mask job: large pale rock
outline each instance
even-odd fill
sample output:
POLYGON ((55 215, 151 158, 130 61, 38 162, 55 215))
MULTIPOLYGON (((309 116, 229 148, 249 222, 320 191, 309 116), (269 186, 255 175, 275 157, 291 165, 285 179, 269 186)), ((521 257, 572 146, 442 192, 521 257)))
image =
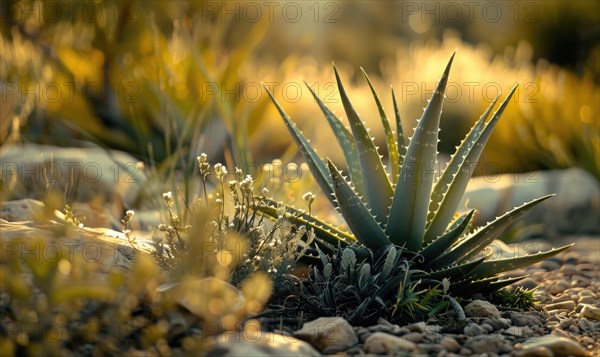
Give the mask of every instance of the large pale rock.
POLYGON ((22 199, 20 200, 8 201, 0 203, 0 218, 10 222, 23 221, 32 221, 36 215, 42 213, 44 208, 44 204, 38 200, 30 199, 22 199))
POLYGON ((556 196, 536 207, 522 219, 526 222, 544 224, 545 232, 554 234, 567 233, 581 234, 585 233, 596 234, 600 232, 600 224, 597 218, 600 213, 600 186, 596 178, 584 170, 577 168, 573 168, 565 170, 543 171, 524 173, 505 174, 497 176, 485 176, 472 179, 459 207, 477 208, 479 212, 474 223, 481 225, 486 223, 514 208, 543 195, 556 194, 556 196))
POLYGON ((300 330, 296 331, 294 335, 300 339, 307 341, 321 351, 327 350, 330 351, 341 351, 346 349, 359 342, 358 338, 351 325, 344 319, 340 317, 322 317, 304 324, 300 330))
POLYGON ((321 354, 317 351, 308 343, 290 336, 286 336, 270 332, 260 332, 256 334, 252 334, 244 332, 229 332, 219 335, 216 339, 216 344, 207 352, 206 356, 270 356, 277 357, 281 356, 300 357, 304 356, 311 357, 321 356, 321 354))
MULTIPOLYGON (((0 203, 0 218, 10 222, 27 221, 35 221, 43 214, 44 208, 44 204, 40 201, 32 199, 22 199, 20 200, 8 201, 0 203)), ((75 216, 81 219, 86 226, 91 227, 118 228, 122 228, 122 223, 118 220, 108 214, 104 207, 95 207, 87 203, 75 203, 71 209, 75 216)), ((133 222, 139 221, 138 219, 134 219, 133 222)))
POLYGON ((0 233, 1 255, 0 260, 4 260, 13 254, 19 257, 33 256, 37 259, 56 259, 60 257, 70 260, 81 258, 85 262, 96 265, 99 273, 105 273, 112 269, 129 270, 132 264, 137 261, 138 254, 154 254, 155 250, 151 241, 142 238, 132 237, 131 241, 124 233, 104 228, 98 228, 76 227, 54 222, 43 223, 27 222, 9 222, 0 218, 0 233))
POLYGON ((546 335, 539 337, 533 337, 527 340, 523 344, 523 352, 526 352, 544 347, 552 351, 555 356, 586 356, 586 350, 576 342, 567 338, 553 335, 546 335))
POLYGON ((117 151, 108 151, 101 148, 92 147, 80 148, 66 148, 28 143, 23 145, 5 145, 0 148, 0 155, 2 184, 10 187, 8 200, 27 198, 41 199, 50 188, 62 192, 67 192, 74 202, 88 202, 99 197, 106 202, 117 203, 129 208, 135 205, 146 182, 146 177, 139 164, 137 159, 126 153, 117 151))

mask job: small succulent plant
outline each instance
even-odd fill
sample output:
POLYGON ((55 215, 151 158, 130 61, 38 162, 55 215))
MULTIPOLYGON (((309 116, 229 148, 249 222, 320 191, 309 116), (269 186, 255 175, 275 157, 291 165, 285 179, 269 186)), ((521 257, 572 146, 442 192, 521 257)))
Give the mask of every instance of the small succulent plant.
MULTIPOLYGON (((333 162, 321 159, 305 137, 267 89, 286 125, 305 158, 312 174, 331 203, 343 215, 351 234, 300 210, 286 206, 286 210, 301 224, 311 227, 316 235, 315 243, 324 254, 339 254, 338 245, 351 247, 360 259, 372 256, 375 262, 394 245, 401 256, 415 264, 414 268, 427 272, 427 278, 439 281, 449 279, 452 293, 467 294, 494 291, 524 277, 500 280, 499 273, 526 266, 553 256, 567 249, 570 245, 544 252, 508 258, 494 259, 485 251, 508 225, 551 196, 541 197, 514 209, 482 227, 472 230, 470 226, 475 210, 459 214, 456 211, 481 153, 494 128, 517 88, 516 84, 488 121, 498 98, 493 101, 457 148, 446 167, 437 179, 435 173, 439 127, 444 95, 453 59, 453 54, 411 138, 407 139, 402 128, 398 107, 393 89, 392 96, 397 130, 394 134, 378 96, 367 75, 363 72, 372 92, 384 129, 390 163, 389 173, 373 140, 351 103, 334 65, 334 70, 341 98, 350 127, 350 131, 323 103, 311 89, 311 92, 331 127, 344 153, 350 178, 345 177, 333 162)), ((268 216, 276 216, 277 202, 268 199, 260 209, 268 216)))
POLYGON ((342 316, 352 324, 361 325, 374 324, 380 317, 389 318, 390 312, 401 309, 414 319, 416 313, 426 313, 438 305, 444 305, 438 301, 441 294, 438 282, 427 278, 427 272, 413 268, 412 262, 403 257, 395 246, 390 245, 375 260, 372 256, 362 260, 358 259, 354 250, 348 247, 340 249, 330 257, 325 254, 317 247, 322 268, 313 265, 308 273, 308 279, 289 291, 289 295, 298 297, 302 312, 305 318, 310 319, 322 316, 342 316), (404 297, 401 302, 396 298, 399 294, 404 297))

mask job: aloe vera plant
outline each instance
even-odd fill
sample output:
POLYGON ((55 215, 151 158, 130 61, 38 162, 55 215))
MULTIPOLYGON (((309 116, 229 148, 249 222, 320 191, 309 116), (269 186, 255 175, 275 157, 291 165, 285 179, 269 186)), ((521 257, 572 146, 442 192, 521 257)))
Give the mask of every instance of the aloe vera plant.
MULTIPOLYGON (((333 114, 307 85, 332 129, 345 155, 349 177, 345 176, 329 159, 323 161, 271 93, 267 91, 306 160, 312 174, 331 203, 343 216, 351 232, 346 232, 301 210, 286 206, 286 210, 299 223, 312 227, 317 237, 314 241, 323 252, 335 253, 338 245, 355 247, 356 252, 374 256, 391 245, 401 248, 402 256, 409 257, 433 279, 449 279, 452 284, 451 290, 459 291, 467 285, 469 293, 497 290, 524 277, 499 280, 500 273, 532 264, 564 251, 569 245, 543 252, 508 258, 493 259, 490 255, 484 255, 486 248, 499 236, 508 225, 551 196, 544 196, 517 207, 484 226, 474 230, 470 229, 474 210, 456 216, 456 211, 479 157, 495 126, 516 90, 514 86, 495 112, 491 114, 499 98, 491 103, 458 147, 441 175, 436 179, 435 170, 439 127, 444 95, 453 59, 453 54, 410 139, 405 137, 393 88, 392 95, 397 130, 394 134, 379 98, 367 75, 363 72, 374 98, 385 132, 390 168, 388 172, 374 142, 348 97, 337 70, 334 65, 335 76, 350 129, 346 128, 339 118, 333 114)), ((278 203, 268 199, 260 209, 267 215, 275 217, 278 203)))

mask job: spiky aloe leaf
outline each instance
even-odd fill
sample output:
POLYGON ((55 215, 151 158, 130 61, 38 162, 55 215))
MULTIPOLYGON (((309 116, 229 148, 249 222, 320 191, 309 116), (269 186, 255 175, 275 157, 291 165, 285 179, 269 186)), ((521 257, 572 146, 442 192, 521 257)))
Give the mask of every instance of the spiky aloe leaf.
POLYGON ((472 271, 472 276, 481 278, 495 275, 504 272, 516 269, 530 265, 549 258, 562 252, 572 246, 574 244, 570 244, 562 247, 543 252, 540 252, 520 257, 509 258, 492 260, 484 262, 472 271))
MULTIPOLYGON (((456 228, 459 224, 463 222, 463 220, 466 216, 470 214, 470 211, 466 211, 458 215, 449 225, 447 230, 448 232, 456 228)), ((476 208, 474 211, 477 212, 476 208)), ((469 229, 469 227, 466 228, 469 229)))
POLYGON ((530 275, 523 275, 517 277, 509 278, 501 280, 498 280, 490 283, 488 288, 484 288, 482 292, 489 292, 498 290, 507 286, 515 283, 523 279, 528 277, 530 275))
POLYGON ((347 244, 351 244, 356 241, 355 237, 339 228, 305 212, 283 204, 270 199, 265 199, 264 202, 266 204, 257 206, 258 211, 259 211, 274 219, 278 219, 277 206, 285 206, 286 212, 288 215, 294 218, 296 223, 302 225, 307 225, 313 228, 317 236, 326 242, 335 246, 340 242, 347 244))
POLYGON ((334 185, 334 190, 338 208, 342 214, 351 230, 355 235, 356 239, 367 247, 376 251, 390 243, 387 237, 375 217, 369 210, 352 189, 332 162, 328 160, 328 167, 331 173, 334 185))
POLYGON ((338 71, 334 65, 334 71, 340 95, 354 138, 362 174, 365 191, 365 196, 367 204, 377 218, 379 222, 384 222, 388 215, 393 190, 380 156, 374 143, 361 119, 353 107, 342 84, 338 71))
POLYGON ((400 168, 399 158, 399 154, 395 139, 384 109, 378 96, 367 74, 361 66, 361 71, 367 82, 369 86, 373 96, 380 115, 380 116, 384 130, 388 150, 388 154, 390 158, 391 173, 391 177, 395 178, 398 176, 400 168))
POLYGON ((463 296, 467 296, 480 291, 488 287, 492 283, 499 279, 498 275, 480 279, 473 279, 471 276, 456 282, 451 282, 450 289, 455 294, 463 296))
MULTIPOLYGON (((435 184, 431 196, 427 226, 429 226, 439 208, 442 201, 447 191, 463 163, 468 153, 476 142, 484 128, 484 124, 496 103, 499 97, 496 97, 481 116, 479 120, 474 124, 469 132, 458 147, 448 163, 442 174, 435 184)), ((432 230, 428 229, 426 233, 425 242, 426 243, 434 239, 431 234, 432 230)))
POLYGON ((489 293, 515 283, 529 276, 529 274, 517 277, 500 280, 498 276, 494 276, 481 279, 475 279, 469 278, 451 285, 451 291, 458 295, 466 296, 478 293, 489 293))
POLYGON ((445 90, 448 80, 449 73, 454 56, 453 53, 436 89, 415 129, 414 134, 409 143, 395 190, 392 203, 386 231, 392 242, 397 245, 406 245, 408 250, 415 252, 422 247, 430 196, 434 178, 440 118, 445 90))
POLYGON ((397 290, 399 285, 403 280, 404 279, 404 275, 397 275, 395 276, 394 276, 389 279, 377 289, 374 295, 377 296, 385 296, 394 290, 397 290))
POLYGON ((352 134, 343 124, 339 118, 329 110, 309 85, 305 82, 306 85, 323 113, 334 133, 336 138, 342 149, 347 165, 349 173, 356 191, 359 195, 364 196, 364 188, 362 174, 360 170, 360 166, 352 134))
POLYGON ((457 225, 446 233, 429 244, 418 253, 423 256, 425 266, 450 248, 459 238, 465 231, 469 225, 475 211, 476 210, 472 210, 465 216, 460 217, 457 225))
POLYGON ((489 256, 485 256, 471 262, 463 263, 448 267, 444 267, 443 269, 429 272, 428 277, 432 279, 436 279, 440 280, 445 277, 460 276, 466 276, 485 260, 489 256))
POLYGON ((364 320, 364 314, 366 310, 366 309, 371 303, 371 299, 372 298, 368 297, 358 306, 352 315, 349 319, 349 321, 353 323, 357 323, 364 320))
POLYGON ((439 193, 443 195, 442 197, 431 197, 435 200, 439 200, 439 206, 434 215, 427 230, 425 240, 432 240, 443 232, 451 220, 456 209, 465 192, 466 188, 482 152, 495 126, 516 90, 517 85, 515 85, 495 113, 493 117, 485 126, 480 135, 474 137, 475 140, 470 143, 466 148, 460 148, 459 153, 464 156, 461 158, 457 157, 456 166, 449 167, 446 171, 450 170, 448 177, 443 177, 444 181, 449 186, 445 187, 443 182, 439 193))
POLYGON ((527 213, 538 204, 555 195, 547 195, 531 201, 504 214, 485 226, 480 228, 463 239, 449 252, 432 262, 431 267, 436 268, 446 266, 455 262, 460 262, 474 256, 480 252, 502 233, 512 222, 527 213))
POLYGON ((275 105, 280 115, 283 119, 290 133, 303 154, 311 172, 315 178, 323 192, 328 198, 333 206, 337 206, 333 197, 333 183, 330 175, 324 163, 317 154, 308 141, 287 114, 283 110, 267 87, 265 85, 265 88, 269 96, 275 105))
MULTIPOLYGON (((400 115, 398 106, 393 88, 391 90, 396 124, 397 140, 397 144, 399 156, 399 165, 402 165, 404 157, 406 153, 406 139, 404 134, 400 115)), ((397 177, 393 177, 393 182, 397 182, 397 177)))

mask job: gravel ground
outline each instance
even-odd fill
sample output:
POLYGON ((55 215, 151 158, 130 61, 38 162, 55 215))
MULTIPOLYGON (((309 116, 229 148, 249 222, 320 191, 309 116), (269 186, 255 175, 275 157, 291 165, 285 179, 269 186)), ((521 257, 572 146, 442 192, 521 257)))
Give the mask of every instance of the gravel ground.
MULTIPOLYGON (((475 355, 556 356, 581 355, 600 356, 600 237, 566 237, 560 243, 575 242, 575 246, 566 252, 558 256, 526 268, 511 272, 510 276, 531 275, 517 284, 529 288, 538 287, 539 311, 520 311, 500 310, 500 319, 491 312, 482 311, 479 315, 490 315, 484 317, 467 311, 467 323, 462 332, 446 332, 434 323, 395 326, 384 322, 369 328, 358 327, 354 328, 361 343, 345 351, 345 354, 381 353, 388 354, 404 351, 416 355, 421 354, 435 356, 475 355), (397 342, 400 348, 385 348, 385 342, 375 349, 372 339, 376 331, 399 337, 404 343, 397 342)), ((546 245, 549 243, 531 242, 527 244, 546 245)))
MULTIPOLYGON (((498 308, 484 301, 477 300, 464 307, 467 318, 464 323, 448 325, 448 318, 436 319, 404 326, 393 325, 382 319, 377 325, 368 327, 352 327, 342 318, 321 318, 304 324, 303 328, 293 334, 299 341, 290 342, 288 348, 283 350, 270 347, 260 350, 263 355, 297 355, 293 351, 301 350, 303 354, 352 355, 369 355, 450 356, 600 356, 600 237, 563 237, 557 246, 572 242, 576 243, 574 247, 558 256, 523 269, 511 272, 509 276, 520 276, 526 274, 531 276, 516 284, 529 288, 538 287, 537 298, 539 302, 536 310, 526 311, 498 308)), ((548 242, 536 241, 519 246, 525 248, 546 249, 551 247, 548 242)), ((235 352, 229 349, 230 355, 246 352, 250 353, 255 346, 247 346, 245 350, 239 343, 235 352)))

